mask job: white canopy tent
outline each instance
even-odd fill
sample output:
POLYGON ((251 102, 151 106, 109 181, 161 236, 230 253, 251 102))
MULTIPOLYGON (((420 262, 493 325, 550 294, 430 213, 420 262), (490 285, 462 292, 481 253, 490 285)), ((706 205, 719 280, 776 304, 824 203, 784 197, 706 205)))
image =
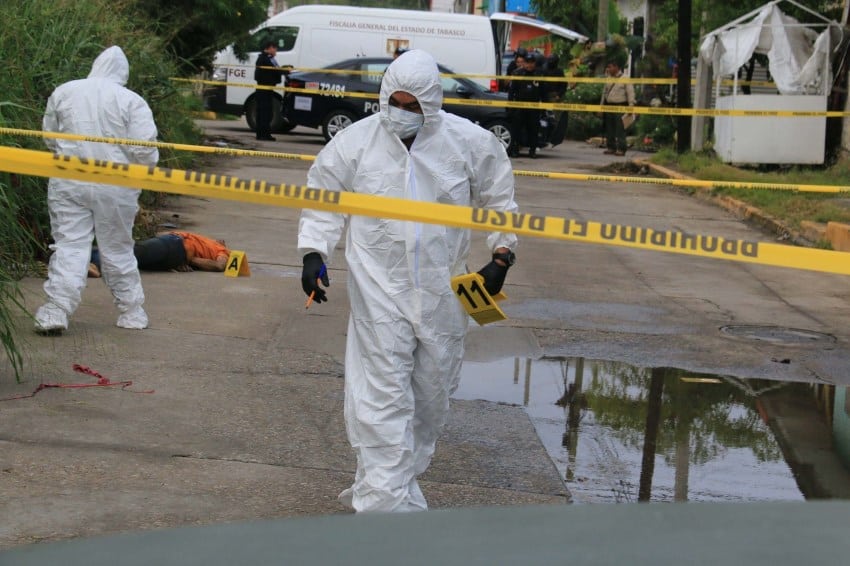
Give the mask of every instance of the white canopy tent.
MULTIPOLYGON (((834 47, 841 43, 841 26, 793 0, 775 0, 707 34, 700 44, 697 73, 696 108, 706 108, 710 99, 711 73, 715 76, 716 108, 723 109, 826 111, 826 99, 832 89, 831 56, 834 47), (779 94, 740 95, 737 82, 739 69, 749 61, 753 54, 768 55, 768 68, 779 94), (778 5, 786 1, 818 19, 821 23, 803 24, 783 12, 778 5), (720 88, 721 80, 730 76, 733 80, 732 95, 721 96, 720 88)), ((769 163, 819 163, 823 161, 825 118, 737 117, 716 117, 715 122, 715 148, 719 156, 726 161, 769 163), (799 151, 801 135, 807 137, 809 152, 799 151), (781 147, 785 141, 789 147, 781 147)), ((692 149, 702 149, 704 117, 694 120, 692 149)))

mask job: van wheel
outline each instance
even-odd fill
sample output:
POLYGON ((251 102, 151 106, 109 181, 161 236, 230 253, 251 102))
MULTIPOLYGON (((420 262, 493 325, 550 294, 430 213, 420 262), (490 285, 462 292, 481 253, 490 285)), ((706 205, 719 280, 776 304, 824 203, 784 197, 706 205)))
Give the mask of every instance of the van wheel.
POLYGON ((343 129, 351 125, 356 121, 356 117, 349 111, 337 109, 330 112, 324 119, 322 125, 322 131, 326 141, 329 141, 343 129))
POLYGON ((499 120, 486 125, 486 129, 492 133, 507 150, 511 143, 511 133, 509 124, 505 121, 499 120))
MULTIPOLYGON (((283 100, 276 96, 275 99, 276 104, 273 105, 272 112, 272 119, 270 129, 273 133, 281 132, 285 133, 291 131, 296 125, 287 121, 284 116, 282 110, 283 100)), ((248 126, 251 131, 256 131, 256 99, 252 96, 245 102, 245 115, 248 126)))

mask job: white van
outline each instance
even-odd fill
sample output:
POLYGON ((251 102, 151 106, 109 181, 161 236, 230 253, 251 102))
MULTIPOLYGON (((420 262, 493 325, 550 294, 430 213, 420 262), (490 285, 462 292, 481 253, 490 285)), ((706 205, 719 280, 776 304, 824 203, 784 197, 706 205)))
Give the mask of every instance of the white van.
MULTIPOLYGON (((501 58, 511 19, 473 15, 438 12, 357 7, 330 5, 302 5, 282 12, 272 17, 252 32, 250 47, 256 50, 265 39, 276 40, 279 45, 276 60, 279 65, 314 70, 351 57, 390 57, 397 48, 424 49, 433 55, 439 62, 458 73, 496 76, 501 73, 501 58)), ((205 89, 204 100, 205 108, 216 112, 238 115, 245 113, 250 128, 255 128, 254 83, 254 67, 259 51, 249 51, 246 61, 238 60, 232 46, 218 53, 214 61, 213 80, 231 83, 243 83, 248 86, 219 85, 205 89)), ((275 104, 272 125, 272 131, 287 131, 293 127, 286 124, 280 110, 280 104, 275 104)), ((497 79, 473 78, 476 82, 493 91, 497 90, 497 79)))
MULTIPOLYGON (((316 69, 352 57, 388 57, 398 48, 426 50, 442 63, 459 73, 497 75, 500 70, 501 55, 490 19, 483 16, 422 11, 326 5, 303 5, 278 13, 252 32, 251 45, 256 50, 262 41, 270 38, 278 42, 277 63, 282 66, 291 66, 297 69, 316 69)), ((254 129, 253 76, 258 51, 249 51, 247 60, 240 62, 231 46, 218 53, 214 61, 213 80, 251 84, 245 87, 229 86, 205 90, 205 107, 213 111, 239 115, 245 112, 250 127, 254 129)), ((272 127, 274 131, 286 130, 276 104, 272 127)), ((477 79, 489 88, 489 79, 477 79)))

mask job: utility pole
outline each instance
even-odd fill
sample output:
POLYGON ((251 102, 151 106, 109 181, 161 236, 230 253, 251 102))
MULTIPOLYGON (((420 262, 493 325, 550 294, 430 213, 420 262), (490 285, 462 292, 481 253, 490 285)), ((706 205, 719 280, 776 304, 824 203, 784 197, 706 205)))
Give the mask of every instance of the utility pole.
MULTIPOLYGON (((678 49, 677 58, 678 64, 677 87, 677 108, 691 108, 690 86, 691 78, 691 46, 692 24, 692 0, 679 0, 678 21, 678 49)), ((691 116, 678 116, 677 121, 677 149, 680 154, 688 151, 691 141, 691 116)))
POLYGON ((598 14, 597 37, 597 42, 605 42, 608 34, 608 14, 609 0, 598 0, 598 14))

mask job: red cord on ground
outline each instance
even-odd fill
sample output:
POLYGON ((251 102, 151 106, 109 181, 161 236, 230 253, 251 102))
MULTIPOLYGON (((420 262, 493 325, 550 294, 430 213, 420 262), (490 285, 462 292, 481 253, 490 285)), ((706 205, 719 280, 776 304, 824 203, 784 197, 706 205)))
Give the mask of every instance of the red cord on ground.
MULTIPOLYGON (((49 383, 41 383, 31 394, 24 394, 16 395, 4 398, 0 398, 0 401, 5 401, 29 398, 33 397, 42 390, 52 388, 82 388, 97 387, 120 386, 123 391, 134 383, 130 380, 112 382, 101 374, 87 366, 74 363, 72 367, 74 371, 95 377, 98 381, 95 383, 55 384, 49 383)), ((128 390, 130 393, 137 393, 152 394, 155 390, 133 391, 128 390)))

